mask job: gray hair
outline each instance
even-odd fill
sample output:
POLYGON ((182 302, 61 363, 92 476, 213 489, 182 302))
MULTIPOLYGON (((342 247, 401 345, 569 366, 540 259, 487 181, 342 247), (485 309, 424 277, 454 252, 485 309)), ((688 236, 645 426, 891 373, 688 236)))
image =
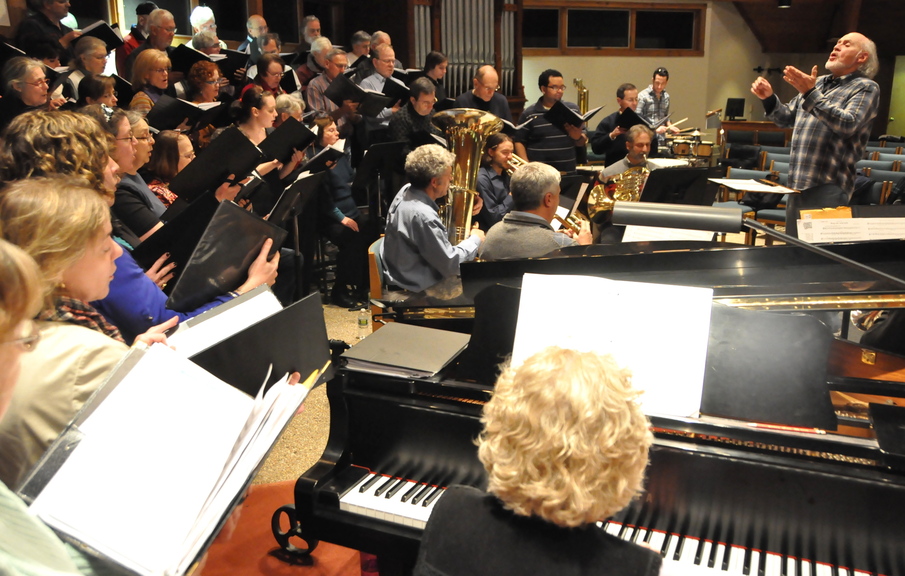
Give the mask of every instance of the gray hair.
POLYGON ((256 40, 259 49, 262 50, 265 45, 272 41, 276 43, 278 51, 282 49, 282 41, 278 33, 267 33, 257 37, 256 40))
POLYGON ((202 24, 215 19, 212 9, 207 6, 198 6, 193 9, 190 15, 190 22, 193 28, 199 28, 202 24))
POLYGON ((130 126, 134 128, 140 121, 146 121, 146 118, 138 112, 131 110, 123 110, 130 124, 130 126))
POLYGON ((326 51, 332 48, 332 44, 328 37, 320 36, 311 43, 311 47, 310 51, 313 53, 321 53, 326 51))
POLYGON ((340 55, 345 56, 347 54, 345 50, 341 48, 333 48, 329 50, 325 56, 325 59, 332 62, 333 58, 340 55))
POLYGON ((286 113, 290 115, 295 112, 300 112, 305 110, 305 103, 301 98, 295 95, 283 93, 277 96, 275 100, 275 108, 278 114, 286 113))
POLYGON ((204 30, 206 31, 201 31, 193 35, 191 42, 193 47, 197 50, 202 50, 211 48, 219 45, 219 41, 216 35, 210 31, 204 30))
POLYGON ((154 26, 161 27, 163 22, 167 18, 175 20, 171 12, 165 9, 158 8, 152 11, 148 17, 148 26, 154 26))
POLYGON ((419 188, 424 188, 429 185, 432 179, 442 176, 454 164, 455 158, 454 154, 438 144, 427 144, 414 149, 405 159, 405 173, 413 186, 419 188))
POLYGON ((514 209, 521 211, 539 208, 546 193, 550 192, 553 187, 558 186, 561 179, 559 171, 547 164, 539 162, 529 162, 515 170, 510 182, 510 191, 514 201, 514 209))
POLYGON ((390 38, 389 34, 383 31, 377 30, 371 36, 372 49, 374 44, 379 45, 383 43, 390 43, 390 38))
POLYGON ((34 69, 43 69, 44 65, 41 61, 27 56, 20 56, 10 59, 3 67, 2 75, 4 84, 4 95, 7 96, 15 92, 14 84, 22 83, 27 75, 34 69))
POLYGON ((379 59, 383 58, 385 53, 389 50, 393 50, 395 56, 395 51, 394 47, 390 44, 380 44, 375 47, 372 46, 372 53, 379 59))
POLYGON ((107 52, 106 43, 98 38, 90 36, 83 36, 76 41, 73 54, 75 56, 70 64, 70 69, 76 69, 81 63, 81 57, 92 53, 98 48, 103 49, 105 53, 107 52))
POLYGON ((864 36, 864 40, 861 44, 860 49, 868 54, 868 59, 857 69, 867 77, 873 79, 879 70, 879 64, 875 42, 864 36))
POLYGON ((358 45, 367 42, 371 42, 371 35, 363 30, 359 30, 352 35, 351 40, 351 45, 358 45))
POLYGON ((647 134, 649 138, 653 141, 654 136, 654 132, 646 126, 642 124, 638 124, 633 126, 626 132, 625 137, 627 142, 634 143, 636 138, 641 134, 647 134))

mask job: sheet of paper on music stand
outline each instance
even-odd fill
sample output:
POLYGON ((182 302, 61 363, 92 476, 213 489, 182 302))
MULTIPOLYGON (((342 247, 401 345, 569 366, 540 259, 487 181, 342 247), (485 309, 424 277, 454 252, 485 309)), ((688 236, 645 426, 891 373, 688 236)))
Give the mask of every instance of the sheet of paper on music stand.
POLYGON ((687 159, 671 158, 652 158, 648 160, 648 162, 660 168, 666 168, 685 167, 689 166, 689 162, 687 159))
POLYGON ((696 230, 660 227, 630 225, 626 227, 622 242, 652 241, 667 240, 678 240, 709 241, 713 239, 714 232, 705 230, 696 230))
POLYGON ((536 352, 550 346, 612 354, 619 364, 632 369, 634 386, 644 391, 641 400, 645 413, 684 417, 692 416, 700 410, 709 331, 713 289, 622 281, 586 276, 524 274, 512 359, 513 365, 517 365, 536 352), (580 294, 586 297, 561 297, 570 294, 580 294), (557 321, 558 329, 551 328, 551 320, 557 321))
POLYGON ((708 180, 733 190, 749 192, 786 194, 793 193, 798 193, 798 191, 779 185, 766 184, 752 179, 712 178, 708 180))
MULTIPOLYGON (((555 214, 561 218, 565 220, 568 216, 570 212, 569 209, 561 205, 557 207, 555 214)), ((553 218, 555 219, 550 223, 554 230, 558 231, 562 226, 561 222, 557 219, 553 218)))
POLYGON ((798 226, 799 238, 805 241, 815 243, 868 241, 901 239, 905 238, 905 219, 901 218, 831 218, 829 219, 798 219, 798 226))

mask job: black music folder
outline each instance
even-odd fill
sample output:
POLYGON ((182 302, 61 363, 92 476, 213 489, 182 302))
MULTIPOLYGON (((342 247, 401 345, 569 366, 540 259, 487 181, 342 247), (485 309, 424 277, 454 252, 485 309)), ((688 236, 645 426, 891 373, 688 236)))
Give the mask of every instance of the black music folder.
POLYGON ((116 571, 144 576, 181 576, 190 573, 236 506, 272 448, 313 386, 321 380, 329 358, 322 349, 302 351, 306 361, 317 359, 321 366, 302 375, 303 384, 289 385, 285 377, 265 393, 260 384, 250 396, 233 385, 233 379, 220 380, 163 344, 133 347, 63 433, 57 438, 30 474, 19 493, 36 516, 81 550, 125 569, 116 571), (141 538, 129 528, 129 503, 141 502, 141 538))
POLYGON ((620 113, 617 119, 617 126, 627 130, 636 125, 641 124, 650 128, 649 124, 632 109, 632 108, 628 107, 620 113))
MULTIPOLYGON (((195 246, 201 238, 212 217, 220 205, 212 194, 206 194, 191 204, 183 204, 177 215, 169 217, 170 211, 176 209, 175 202, 161 218, 166 224, 140 244, 132 252, 132 256, 143 269, 147 270, 165 253, 170 252, 169 260, 177 263, 177 268, 189 260, 195 246)), ((174 268, 174 274, 180 273, 174 268)))
POLYGON ((543 116, 555 126, 563 130, 565 124, 570 124, 576 127, 580 127, 604 107, 603 105, 588 111, 587 113, 582 114, 571 109, 560 101, 557 101, 543 116))
MULTIPOLYGON (((330 355, 323 308, 319 294, 313 293, 286 308, 266 317, 209 348, 190 357, 193 362, 219 378, 227 380, 234 386, 252 395, 260 388, 262 380, 270 374, 265 383, 265 390, 275 384, 283 374, 294 372, 306 375, 322 367, 330 355)), ((332 377, 332 367, 326 375, 325 379, 332 377)))
POLYGON ((517 132, 528 125, 537 117, 533 116, 525 122, 521 124, 517 125, 507 120, 500 118, 503 124, 501 131, 502 132, 514 138, 517 132))
POLYGON ((359 103, 359 113, 366 116, 375 117, 384 109, 391 106, 396 101, 381 93, 363 89, 343 74, 339 74, 331 83, 323 94, 340 107, 347 100, 359 103))
POLYGON ((280 227, 257 216, 231 202, 221 202, 214 213, 187 260, 177 262, 173 279, 166 285, 169 296, 167 307, 174 310, 184 312, 193 310, 219 296, 236 289, 246 280, 249 268, 259 253, 266 238, 271 238, 274 242, 269 254, 271 258, 279 249, 288 233, 280 227))
POLYGON ((351 370, 415 378, 427 378, 436 374, 454 359, 468 344, 470 335, 406 324, 391 321, 342 354, 347 361, 346 367, 351 370))
MULTIPOLYGON (((249 55, 239 51, 230 49, 222 49, 220 54, 212 55, 210 58, 220 69, 222 75, 232 84, 238 87, 245 84, 245 77, 244 73, 240 79, 236 79, 235 75, 237 71, 246 67, 249 59, 249 55)), ((258 43, 254 42, 251 44, 255 45, 258 43)))
POLYGON ((196 158, 174 177, 170 183, 170 190, 184 200, 191 202, 206 191, 215 190, 226 180, 230 174, 234 174, 237 182, 251 173, 262 161, 263 153, 236 127, 231 127, 225 130, 200 152, 196 158))
POLYGON ((218 127, 228 124, 227 113, 228 106, 222 102, 218 102, 199 104, 176 98, 163 94, 155 105, 150 110, 146 118, 149 125, 158 130, 172 130, 176 128, 186 120, 191 131, 210 125, 218 127))
POLYGON ((269 222, 282 226, 293 214, 297 214, 316 198, 326 171, 316 173, 304 172, 290 185, 284 189, 267 218, 269 222))
POLYGON ((311 158, 308 162, 303 165, 304 170, 310 172, 321 172, 329 168, 328 163, 338 161, 345 153, 345 140, 339 140, 331 146, 325 147, 311 158))
POLYGON ((116 28, 112 27, 103 20, 98 20, 97 22, 85 27, 80 30, 82 36, 92 36, 97 38, 104 42, 108 53, 124 45, 124 41, 116 23, 116 28))
POLYGON ((392 103, 400 102, 404 104, 408 102, 410 95, 409 88, 403 83, 395 78, 392 77, 385 80, 383 90, 383 94, 392 99, 392 103))
POLYGON ((290 116, 277 128, 266 137, 258 147, 264 155, 265 160, 271 160, 275 159, 285 164, 291 157, 295 149, 301 151, 308 147, 316 138, 315 134, 308 128, 290 116))

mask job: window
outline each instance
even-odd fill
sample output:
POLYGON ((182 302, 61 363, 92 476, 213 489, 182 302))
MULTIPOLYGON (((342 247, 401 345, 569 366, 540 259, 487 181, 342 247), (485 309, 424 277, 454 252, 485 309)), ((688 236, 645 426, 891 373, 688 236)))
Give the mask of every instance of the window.
POLYGON ((609 55, 632 56, 644 55, 695 56, 703 55, 703 36, 706 8, 703 4, 624 4, 609 1, 604 8, 593 8, 595 4, 579 0, 526 0, 523 18, 523 46, 527 54, 538 55, 609 55))

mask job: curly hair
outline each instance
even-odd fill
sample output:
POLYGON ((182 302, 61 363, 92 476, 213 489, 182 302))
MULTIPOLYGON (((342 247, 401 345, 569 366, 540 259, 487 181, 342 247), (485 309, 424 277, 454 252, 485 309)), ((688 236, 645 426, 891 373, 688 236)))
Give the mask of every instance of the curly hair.
POLYGON ((113 142, 97 120, 84 114, 68 111, 33 111, 16 117, 3 132, 3 141, 7 143, 0 151, 0 180, 5 181, 21 180, 37 176, 65 175, 83 179, 95 191, 108 198, 113 194, 104 187, 104 174, 113 142))
POLYGON ((193 99, 199 95, 204 84, 208 81, 220 76, 220 71, 216 64, 210 61, 204 60, 192 65, 186 78, 189 89, 189 96, 193 99))
POLYGON ((0 220, 3 224, 2 234, 4 239, 17 245, 34 259, 41 271, 45 309, 50 309, 61 288, 60 284, 63 273, 83 256, 91 242, 104 236, 105 226, 110 220, 109 206, 96 193, 79 180, 58 177, 54 178, 33 178, 12 183, 0 194, 0 220))
POLYGON ((405 173, 412 185, 418 188, 424 188, 429 185, 431 180, 440 176, 449 168, 453 166, 455 159, 453 153, 436 144, 428 144, 416 148, 407 155, 405 162, 405 173))
POLYGON ((507 367, 497 381, 493 397, 485 407, 482 419, 484 428, 478 440, 479 457, 488 473, 488 489, 518 516, 537 516, 561 527, 575 527, 602 520, 623 508, 640 492, 652 437, 648 422, 636 400, 639 393, 631 387, 629 371, 619 368, 611 356, 552 347, 531 356, 520 367, 507 367))
POLYGON ((20 248, 0 238, 0 340, 6 341, 18 325, 23 321, 36 315, 40 310, 42 293, 39 269, 33 260, 20 248))

